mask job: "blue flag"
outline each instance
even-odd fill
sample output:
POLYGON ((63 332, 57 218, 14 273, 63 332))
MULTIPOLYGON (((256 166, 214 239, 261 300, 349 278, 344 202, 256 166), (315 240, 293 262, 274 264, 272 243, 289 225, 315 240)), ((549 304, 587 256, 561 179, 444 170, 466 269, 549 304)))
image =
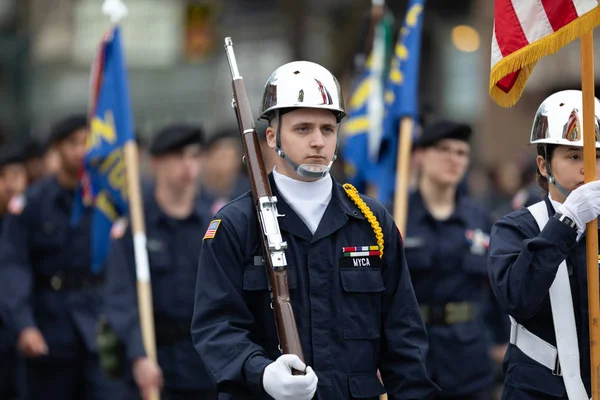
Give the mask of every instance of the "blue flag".
POLYGON ((125 62, 123 54, 119 28, 115 27, 105 35, 100 45, 92 71, 92 86, 89 128, 90 132, 86 145, 87 149, 81 176, 81 184, 77 195, 71 223, 77 224, 84 206, 93 206, 92 227, 92 273, 100 273, 107 254, 110 238, 110 231, 115 219, 128 213, 128 200, 124 150, 125 144, 134 140, 133 126, 125 62))
POLYGON ((410 0, 404 22, 400 32, 391 63, 385 94, 385 114, 383 124, 383 135, 380 150, 380 157, 376 167, 379 198, 384 204, 392 204, 395 188, 395 176, 400 122, 402 118, 407 116, 418 122, 418 104, 419 70, 421 44, 423 13, 425 0, 410 0))
POLYGON ((365 65, 359 72, 349 101, 348 110, 350 117, 344 126, 344 139, 341 150, 343 156, 345 171, 348 181, 352 184, 361 192, 365 192, 367 180, 378 158, 379 150, 379 144, 382 134, 382 124, 384 109, 383 87, 385 82, 385 66, 387 62, 393 27, 393 17, 387 9, 383 16, 374 29, 372 49, 365 65))
POLYGON ((345 137, 341 148, 344 162, 345 172, 348 182, 355 186, 359 192, 364 192, 366 188, 367 172, 370 168, 371 163, 368 154, 368 138, 370 123, 368 115, 368 98, 371 86, 370 82, 371 78, 371 73, 369 67, 370 63, 370 59, 367 63, 367 67, 358 80, 356 86, 350 99, 349 107, 349 113, 350 117, 345 124, 344 129, 345 137))

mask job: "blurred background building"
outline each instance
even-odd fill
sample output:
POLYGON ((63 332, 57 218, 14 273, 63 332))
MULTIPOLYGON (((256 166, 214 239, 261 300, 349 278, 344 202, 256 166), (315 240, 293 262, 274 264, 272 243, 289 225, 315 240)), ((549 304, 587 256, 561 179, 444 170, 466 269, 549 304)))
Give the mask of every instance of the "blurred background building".
MULTIPOLYGON (((364 45, 371 2, 366 0, 125 0, 130 12, 122 24, 125 51, 129 69, 131 98, 137 134, 145 138, 165 123, 184 120, 200 122, 209 133, 236 124, 231 105, 230 75, 223 49, 223 38, 230 35, 233 39, 239 66, 245 80, 251 103, 257 112, 263 86, 270 72, 285 62, 302 59, 318 62, 332 70, 350 95, 351 71, 355 55, 364 45)), ((493 21, 493 2, 488 0, 430 0, 426 3, 420 81, 420 104, 425 121, 446 117, 468 122, 475 127, 472 182, 474 193, 489 193, 491 189, 508 198, 520 185, 513 182, 524 169, 525 155, 534 151, 526 146, 534 113, 541 100, 554 90, 580 87, 579 42, 575 42, 539 63, 528 83, 522 98, 514 108, 504 109, 492 102, 488 93, 490 61, 490 44, 493 21), (515 166, 514 173, 497 173, 509 164, 515 166)), ((4 141, 21 142, 30 136, 43 137, 51 123, 61 116, 76 111, 87 111, 89 91, 90 67, 101 36, 109 25, 108 17, 101 14, 101 0, 0 0, 0 134, 4 141)), ((399 28, 407 4, 406 0, 388 1, 399 28)))

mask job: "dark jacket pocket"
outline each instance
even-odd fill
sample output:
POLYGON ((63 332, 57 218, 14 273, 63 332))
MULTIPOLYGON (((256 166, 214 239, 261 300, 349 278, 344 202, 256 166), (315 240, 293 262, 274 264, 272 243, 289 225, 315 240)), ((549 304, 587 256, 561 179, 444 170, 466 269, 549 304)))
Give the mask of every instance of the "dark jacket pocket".
POLYGON ((561 398, 565 395, 566 391, 562 377, 553 375, 551 371, 543 366, 539 366, 523 364, 514 364, 509 366, 506 376, 506 385, 514 386, 534 393, 547 395, 556 398, 561 398))
POLYGON ((353 399, 377 399, 379 395, 386 393, 386 390, 379 380, 374 370, 373 372, 369 373, 351 374, 349 377, 349 388, 353 399))
POLYGON ((380 268, 353 268, 340 270, 341 281, 344 292, 342 301, 343 305, 343 331, 345 339, 375 339, 380 337, 381 309, 381 294, 385 289, 380 268))

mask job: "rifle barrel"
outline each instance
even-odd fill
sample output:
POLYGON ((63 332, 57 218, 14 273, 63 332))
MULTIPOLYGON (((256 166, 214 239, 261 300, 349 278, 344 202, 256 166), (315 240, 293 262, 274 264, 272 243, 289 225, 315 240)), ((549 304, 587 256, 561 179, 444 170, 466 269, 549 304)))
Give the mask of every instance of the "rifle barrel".
POLYGON ((232 37, 225 37, 225 49, 231 73, 233 79, 241 78, 239 72, 231 38, 232 37))

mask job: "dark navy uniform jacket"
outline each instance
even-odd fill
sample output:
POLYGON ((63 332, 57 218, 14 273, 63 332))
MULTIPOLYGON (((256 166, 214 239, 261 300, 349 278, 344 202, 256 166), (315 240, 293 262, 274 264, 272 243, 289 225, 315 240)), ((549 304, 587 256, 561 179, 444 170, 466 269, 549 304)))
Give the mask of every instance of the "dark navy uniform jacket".
MULTIPOLYGON (((376 374, 379 367, 390 400, 407 399, 431 399, 438 393, 438 388, 428 378, 424 364, 427 350, 427 339, 406 266, 401 237, 392 218, 376 200, 361 196, 371 209, 382 227, 385 243, 383 259, 376 256, 357 258, 343 257, 342 248, 349 246, 373 246, 377 244, 372 227, 340 185, 334 182, 332 197, 314 236, 282 197, 278 197, 278 211, 285 216, 278 218, 283 237, 289 246, 286 252, 291 300, 306 363, 313 368, 319 379, 316 399, 375 399, 384 392, 376 374)), ((196 290, 196 298, 192 330, 193 341, 215 382, 221 399, 268 399, 261 383, 263 369, 280 355, 273 311, 270 302, 266 271, 262 262, 261 233, 250 193, 224 206, 215 218, 221 221, 214 236, 203 241, 196 290)), ((271 174, 271 186, 276 196, 277 190, 271 174)))
MULTIPOLYGON (((7 318, 6 311, 2 309, 0 304, 0 357, 5 357, 9 352, 10 354, 14 353, 16 344, 15 332, 10 328, 7 322, 7 318)), ((2 225, 5 217, 0 217, 0 228, 2 225)), ((0 270, 1 271, 2 267, 0 264, 0 270)), ((0 276, 3 274, 0 272, 0 276)))
POLYGON ((418 304, 432 308, 445 309, 447 303, 468 302, 473 306, 473 317, 471 321, 448 324, 427 324, 429 343, 427 365, 430 376, 441 387, 443 395, 458 396, 478 392, 489 386, 494 378, 490 356, 491 344, 484 320, 484 315, 488 311, 489 291, 486 264, 486 258, 491 222, 490 215, 466 196, 457 195, 456 209, 450 217, 443 221, 436 220, 427 209, 419 190, 409 195, 409 209, 405 242, 406 258, 418 304))
MULTIPOLYGON (((18 362, 16 344, 16 333, 8 326, 6 312, 0 304, 0 398, 13 398, 10 396, 15 396, 14 392, 16 389, 16 367, 18 362)), ((0 227, 2 224, 4 217, 0 217, 0 227)), ((3 275, 0 271, 0 277, 3 275)))
POLYGON ((40 329, 49 347, 50 356, 76 358, 82 350, 82 344, 90 352, 96 351, 95 332, 97 319, 102 307, 101 289, 94 285, 84 288, 69 290, 56 290, 46 284, 41 287, 41 282, 47 282, 54 276, 57 284, 75 277, 89 277, 91 268, 90 239, 91 209, 86 209, 78 226, 72 228, 70 221, 74 192, 60 186, 56 177, 48 177, 34 184, 26 191, 24 208, 5 216, 0 244, 0 303, 6 307, 7 321, 17 333, 28 327, 36 327, 40 329))
MULTIPOLYGON (((157 342, 158 362, 162 370, 166 389, 213 390, 213 385, 198 354, 193 347, 189 328, 193 314, 195 281, 198 268, 199 244, 210 220, 205 203, 198 201, 195 208, 189 217, 179 220, 169 217, 161 210, 155 199, 153 190, 145 190, 144 195, 144 206, 149 264, 157 342)), ((143 345, 137 303, 135 260, 131 231, 129 228, 122 238, 112 242, 111 249, 106 265, 106 301, 107 315, 111 325, 125 343, 127 357, 130 361, 146 355, 143 345)))
MULTIPOLYGON (((504 217, 493 226, 488 264, 489 274, 493 290, 502 308, 527 329, 550 344, 557 346, 549 296, 549 290, 561 262, 566 259, 572 293, 580 357, 581 379, 590 394, 590 365, 586 254, 586 244, 585 237, 576 243, 576 231, 552 217, 541 233, 530 211, 523 208, 504 217)), ((562 377, 553 375, 552 371, 534 361, 514 346, 510 345, 505 361, 506 374, 504 396, 511 399, 567 398, 562 377)), ((547 196, 545 200, 550 217, 556 213, 547 196)))

